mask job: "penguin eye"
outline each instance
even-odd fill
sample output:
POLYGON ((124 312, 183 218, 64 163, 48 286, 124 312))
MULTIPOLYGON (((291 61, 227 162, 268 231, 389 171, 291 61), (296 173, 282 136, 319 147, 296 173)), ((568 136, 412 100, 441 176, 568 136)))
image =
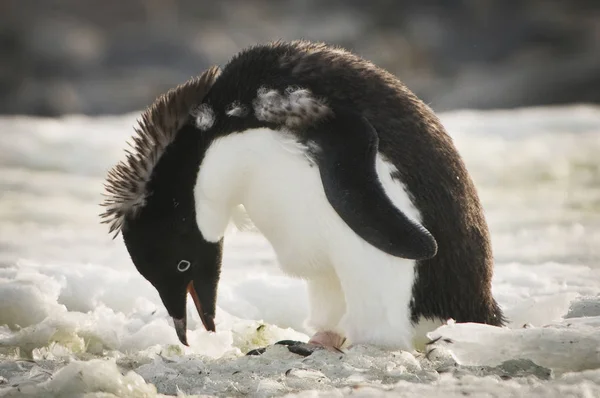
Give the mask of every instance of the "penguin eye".
POLYGON ((191 264, 189 261, 185 260, 181 260, 178 264, 177 266, 177 270, 180 272, 184 272, 188 270, 190 268, 191 264))

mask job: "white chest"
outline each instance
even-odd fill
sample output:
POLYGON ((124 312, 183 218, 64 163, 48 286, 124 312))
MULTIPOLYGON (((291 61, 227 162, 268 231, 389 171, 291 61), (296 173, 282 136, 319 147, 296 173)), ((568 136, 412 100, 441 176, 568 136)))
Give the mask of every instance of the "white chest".
MULTIPOLYGON (((407 348, 412 337, 409 306, 414 275, 414 262, 389 255, 366 243, 347 226, 329 203, 325 195, 318 168, 310 162, 301 146, 286 137, 285 133, 264 129, 257 129, 221 139, 210 147, 200 168, 195 194, 198 225, 205 239, 216 241, 222 237, 234 207, 242 203, 253 222, 273 246, 283 272, 307 280, 311 314, 306 322, 317 330, 341 330, 352 341, 360 343, 373 343, 398 348, 407 348)), ((395 205, 408 216, 420 222, 419 215, 402 186, 390 177, 394 167, 377 156, 377 173, 386 193, 395 205)))
MULTIPOLYGON (((195 191, 198 225, 206 239, 219 240, 229 220, 232 207, 243 204, 251 220, 270 242, 276 252, 283 270, 297 276, 308 277, 315 272, 328 272, 327 268, 331 261, 331 251, 343 241, 343 246, 364 244, 342 220, 327 201, 317 166, 311 163, 305 153, 305 148, 281 132, 268 129, 255 129, 241 134, 224 137, 210 147, 201 166, 195 191)), ((416 220, 420 218, 417 210, 411 203, 402 186, 390 177, 394 167, 378 156, 377 163, 378 174, 386 192, 400 209, 416 220)))

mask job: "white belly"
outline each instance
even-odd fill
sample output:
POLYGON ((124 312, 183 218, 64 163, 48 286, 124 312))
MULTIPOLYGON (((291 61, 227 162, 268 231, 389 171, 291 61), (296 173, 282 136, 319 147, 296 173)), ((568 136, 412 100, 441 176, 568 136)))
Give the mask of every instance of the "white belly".
MULTIPOLYGON (((231 206, 243 204, 251 220, 270 242, 276 253, 282 270, 290 275, 308 280, 311 313, 307 324, 318 330, 339 330, 356 343, 370 343, 397 348, 409 348, 412 335, 409 306, 414 278, 414 262, 388 255, 368 244, 354 233, 337 214, 326 199, 318 168, 310 163, 299 146, 285 137, 284 133, 265 129, 258 129, 222 139, 210 148, 201 167, 196 188, 197 215, 199 228, 207 239, 219 239, 230 216, 231 206)), ((409 216, 419 220, 419 215, 400 184, 393 181, 390 175, 391 166, 378 157, 377 169, 386 192, 397 206, 409 216)))
MULTIPOLYGON (((302 156, 294 156, 282 148, 272 152, 268 162, 256 164, 255 172, 242 199, 242 203, 253 222, 269 241, 273 247, 284 271, 295 276, 305 278, 331 272, 329 242, 337 237, 341 221, 327 201, 321 183, 317 166, 310 167, 308 160, 302 156)), ((273 145, 278 145, 276 140, 273 145)))

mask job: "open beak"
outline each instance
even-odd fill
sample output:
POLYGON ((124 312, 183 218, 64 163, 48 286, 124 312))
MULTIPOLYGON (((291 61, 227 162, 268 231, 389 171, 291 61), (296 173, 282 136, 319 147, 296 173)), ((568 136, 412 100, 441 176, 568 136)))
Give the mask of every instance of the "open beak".
MULTIPOLYGON (((215 332, 214 316, 208 313, 203 310, 201 301, 195 289, 193 281, 190 281, 187 287, 187 292, 191 295, 198 313, 203 324, 207 331, 215 332)), ((177 318, 173 318, 175 329, 178 337, 181 343, 189 347, 187 340, 187 319, 184 312, 184 317, 179 319, 177 318)))

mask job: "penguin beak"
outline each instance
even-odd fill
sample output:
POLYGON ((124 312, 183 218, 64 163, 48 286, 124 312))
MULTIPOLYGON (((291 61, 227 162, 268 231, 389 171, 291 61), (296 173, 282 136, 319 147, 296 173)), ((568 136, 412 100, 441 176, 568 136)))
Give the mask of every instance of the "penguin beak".
MULTIPOLYGON (((215 332, 214 313, 211 314, 209 309, 215 306, 210 303, 215 301, 207 295, 198 294, 193 280, 188 283, 186 290, 186 297, 187 294, 191 295, 197 311, 204 326, 207 331, 215 332), (204 310, 205 307, 208 310, 204 310)), ((185 310, 182 318, 173 317, 174 326, 178 337, 181 343, 187 346, 189 346, 187 339, 187 318, 185 310)))

